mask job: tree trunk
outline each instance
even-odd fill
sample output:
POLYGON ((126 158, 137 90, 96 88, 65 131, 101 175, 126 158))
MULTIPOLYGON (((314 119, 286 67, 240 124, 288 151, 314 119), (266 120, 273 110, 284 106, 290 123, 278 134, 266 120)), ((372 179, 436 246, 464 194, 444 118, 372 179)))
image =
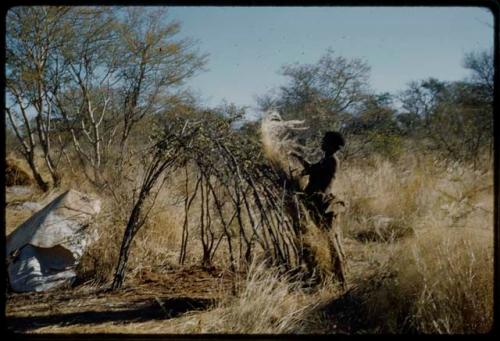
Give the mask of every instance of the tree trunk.
POLYGON ((35 161, 33 155, 25 155, 34 178, 38 186, 43 192, 47 192, 49 190, 49 186, 48 182, 44 181, 36 166, 35 161))
POLYGON ((134 207, 125 230, 124 236, 121 247, 120 252, 119 259, 111 288, 111 290, 115 290, 121 288, 124 280, 124 275, 128 259, 129 252, 131 244, 133 238, 139 221, 141 208, 142 208, 143 200, 139 199, 134 207))
POLYGON ((53 181, 53 186, 57 188, 61 185, 61 177, 59 173, 55 171, 50 173, 53 181))

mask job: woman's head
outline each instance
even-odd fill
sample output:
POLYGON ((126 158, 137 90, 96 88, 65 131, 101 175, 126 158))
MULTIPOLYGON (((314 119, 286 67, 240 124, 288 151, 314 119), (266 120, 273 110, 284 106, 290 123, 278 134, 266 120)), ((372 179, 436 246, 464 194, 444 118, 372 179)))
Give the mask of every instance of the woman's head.
POLYGON ((343 137, 339 132, 333 131, 327 131, 322 139, 322 143, 321 147, 324 152, 328 154, 332 154, 339 150, 341 147, 345 145, 345 141, 343 137))

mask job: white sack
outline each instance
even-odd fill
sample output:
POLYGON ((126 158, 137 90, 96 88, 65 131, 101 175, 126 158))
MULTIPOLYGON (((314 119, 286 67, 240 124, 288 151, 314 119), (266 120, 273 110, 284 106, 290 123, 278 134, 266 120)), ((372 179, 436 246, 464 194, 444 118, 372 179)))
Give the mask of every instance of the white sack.
POLYGON ((7 237, 6 248, 6 255, 10 262, 8 266, 8 272, 11 288, 15 291, 43 291, 71 283, 76 275, 74 270, 82 254, 95 237, 89 233, 89 227, 100 210, 101 202, 98 198, 94 198, 73 190, 69 190, 59 196, 21 225, 7 237))

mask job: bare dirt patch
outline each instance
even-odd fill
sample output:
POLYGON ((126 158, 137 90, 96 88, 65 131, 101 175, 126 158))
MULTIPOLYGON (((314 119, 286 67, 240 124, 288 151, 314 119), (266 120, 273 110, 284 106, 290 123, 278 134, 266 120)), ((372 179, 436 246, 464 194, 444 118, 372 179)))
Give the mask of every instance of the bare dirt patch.
POLYGON ((191 269, 173 270, 162 272, 143 271, 138 279, 133 281, 122 289, 112 293, 103 288, 96 288, 83 285, 75 288, 42 293, 8 293, 6 303, 6 320, 8 330, 18 333, 35 332, 37 329, 51 327, 57 328, 77 325, 90 327, 105 323, 124 324, 171 319, 191 311, 197 311, 207 309, 213 306, 222 296, 231 292, 234 276, 220 271, 206 271, 196 268, 191 269))

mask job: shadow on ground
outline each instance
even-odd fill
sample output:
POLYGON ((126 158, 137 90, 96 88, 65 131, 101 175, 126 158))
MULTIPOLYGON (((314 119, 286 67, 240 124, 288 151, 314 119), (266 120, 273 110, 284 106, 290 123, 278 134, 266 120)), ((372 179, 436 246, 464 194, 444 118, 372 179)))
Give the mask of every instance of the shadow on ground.
POLYGON ((131 302, 130 306, 135 306, 132 309, 103 311, 90 311, 56 314, 43 316, 13 317, 6 317, 6 323, 8 329, 15 332, 26 332, 34 329, 52 325, 66 326, 76 324, 96 324, 110 322, 128 323, 175 318, 189 311, 206 309, 215 302, 213 299, 196 299, 185 297, 179 297, 175 298, 166 298, 150 299, 139 302, 131 302))
POLYGON ((410 325, 408 307, 398 305, 398 310, 390 309, 386 310, 382 307, 372 306, 367 298, 374 295, 380 295, 376 285, 367 281, 362 286, 354 288, 342 295, 319 307, 321 313, 330 324, 330 328, 333 333, 348 334, 398 334, 402 333, 407 334, 414 334, 418 332, 410 325))
POLYGON ((365 308, 362 301, 355 292, 349 291, 341 296, 332 300, 319 308, 325 318, 329 321, 331 332, 342 334, 355 334, 372 333, 374 328, 373 324, 369 323, 365 317, 365 308))

